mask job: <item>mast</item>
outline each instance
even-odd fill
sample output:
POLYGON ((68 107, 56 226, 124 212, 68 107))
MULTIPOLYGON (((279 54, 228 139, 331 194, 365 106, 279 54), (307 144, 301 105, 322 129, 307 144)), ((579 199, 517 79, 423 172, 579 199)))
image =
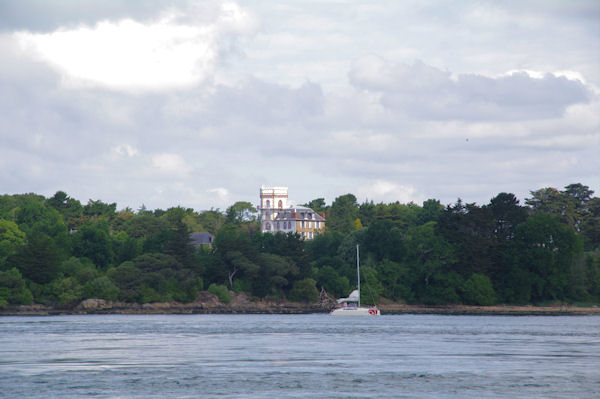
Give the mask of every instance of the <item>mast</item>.
POLYGON ((357 280, 358 298, 358 308, 360 308, 360 279, 359 260, 359 246, 357 243, 356 247, 357 263, 357 280))

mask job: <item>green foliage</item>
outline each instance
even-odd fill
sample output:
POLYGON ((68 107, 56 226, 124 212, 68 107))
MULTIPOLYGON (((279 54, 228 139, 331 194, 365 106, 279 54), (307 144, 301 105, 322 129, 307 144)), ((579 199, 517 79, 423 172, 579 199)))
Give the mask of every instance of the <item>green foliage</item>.
POLYGON ((46 204, 59 212, 63 217, 69 229, 77 229, 81 224, 83 212, 83 207, 79 201, 70 197, 63 191, 57 191, 53 197, 47 199, 46 204))
POLYGON ((356 197, 352 194, 346 194, 335 199, 328 211, 326 221, 327 219, 327 228, 332 231, 336 231, 347 234, 354 231, 354 221, 358 218, 359 212, 358 206, 356 201, 356 197))
POLYGON ((515 233, 515 238, 508 247, 505 260, 509 272, 504 283, 505 296, 508 301, 515 300, 521 302, 555 300, 563 300, 567 299, 569 276, 571 265, 576 255, 582 251, 581 244, 572 227, 562 224, 558 217, 542 213, 537 213, 518 226, 515 233))
POLYGON ((221 302, 226 303, 230 303, 231 301, 231 297, 229 293, 229 291, 226 286, 222 285, 214 284, 214 283, 209 286, 208 291, 212 294, 217 296, 221 302))
POLYGON ((110 245, 113 251, 114 259, 115 263, 119 264, 125 261, 130 260, 141 254, 142 249, 141 242, 130 236, 126 232, 121 231, 111 235, 111 243, 110 245))
POLYGON ((341 195, 329 207, 321 197, 307 204, 316 211, 327 215, 326 231, 312 240, 302 240, 298 234, 261 234, 255 220, 256 214, 250 202, 236 202, 224 212, 214 209, 197 213, 193 209, 180 207, 151 211, 143 207, 136 213, 127 208, 117 212, 115 204, 89 200, 85 206, 62 191, 49 198, 33 194, 0 195, 0 306, 34 302, 66 307, 74 306, 83 298, 94 297, 131 302, 172 301, 188 302, 196 299, 205 284, 263 297, 313 301, 318 288, 324 288, 331 296, 346 296, 356 285, 356 244, 360 245, 363 303, 376 302, 380 295, 395 301, 436 304, 456 303, 491 304, 496 302, 523 303, 555 301, 600 301, 600 201, 587 186, 577 183, 560 190, 549 188, 534 191, 523 207, 511 193, 500 193, 484 205, 457 203, 444 208, 437 199, 429 199, 422 204, 376 203, 366 201, 359 206, 353 194, 341 195), (190 245, 189 231, 208 231, 216 235, 212 247, 197 249, 190 245))
POLYGON ((465 282, 463 286, 463 296, 467 304, 488 306, 496 304, 496 296, 491 281, 487 276, 479 274, 472 274, 465 282))
POLYGON ((371 267, 361 267, 360 271, 361 273, 361 303, 370 304, 374 304, 378 303, 380 297, 384 290, 382 283, 378 279, 377 271, 371 267))
POLYGON ((45 284, 57 277, 60 258, 58 249, 54 241, 46 235, 41 233, 38 233, 31 236, 28 243, 18 249, 14 256, 9 257, 8 264, 19 269, 24 277, 34 282, 41 284, 45 284))
POLYGON ((241 201, 237 202, 227 209, 226 213, 226 217, 228 222, 234 224, 239 224, 247 222, 254 222, 257 218, 257 211, 250 202, 241 201))
POLYGON ((82 226, 72 237, 73 245, 73 254, 77 257, 81 258, 85 257, 89 259, 97 266, 104 269, 112 262, 113 255, 112 244, 108 223, 103 222, 97 223, 88 223, 82 226))
POLYGON ((7 304, 23 304, 28 305, 33 302, 33 297, 31 292, 26 286, 25 282, 16 267, 11 269, 6 271, 0 271, 0 307, 4 306, 7 304))
POLYGON ((432 275, 428 280, 423 293, 420 298, 423 303, 433 305, 462 303, 459 293, 463 289, 464 281, 462 277, 456 272, 439 272, 432 275))
POLYGON ((306 204, 303 205, 313 210, 319 214, 325 214, 328 208, 326 205, 325 199, 323 198, 318 198, 313 200, 312 200, 306 204))
POLYGON ((134 265, 132 261, 127 261, 116 267, 108 270, 107 275, 110 279, 119 289, 119 294, 118 299, 127 302, 137 302, 141 300, 141 284, 142 272, 134 265))
POLYGON ((59 271, 66 277, 74 277, 80 284, 84 284, 89 281, 94 279, 99 276, 100 272, 96 268, 95 266, 89 259, 85 258, 80 259, 75 257, 71 257, 71 258, 62 262, 59 267, 59 271))
POLYGON ((113 301, 118 299, 119 292, 119 288, 106 276, 102 276, 94 279, 86 283, 83 289, 83 296, 86 298, 93 298, 109 300, 113 301))
POLYGON ((351 291, 351 287, 348 278, 344 276, 340 276, 338 272, 334 268, 330 266, 325 266, 318 270, 317 277, 317 281, 319 285, 325 289, 328 294, 337 297, 342 297, 346 295, 351 291))
POLYGON ((296 302, 301 302, 310 303, 318 301, 319 297, 319 292, 316 287, 316 280, 309 278, 305 278, 294 283, 289 295, 289 300, 296 302))
POLYGON ((25 244, 26 234, 20 231, 17 224, 8 220, 0 219, 0 270, 2 270, 8 257, 15 254, 18 248, 25 244))

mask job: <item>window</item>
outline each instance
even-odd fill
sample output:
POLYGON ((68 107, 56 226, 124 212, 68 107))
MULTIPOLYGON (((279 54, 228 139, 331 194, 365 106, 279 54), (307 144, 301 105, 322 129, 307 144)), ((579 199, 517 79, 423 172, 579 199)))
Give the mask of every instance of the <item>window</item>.
POLYGON ((313 214, 309 213, 308 212, 307 217, 309 220, 312 219, 312 215, 313 214))
POLYGON ((270 220, 271 217, 270 212, 267 211, 265 215, 265 219, 268 220, 270 220))
POLYGON ((282 200, 279 200, 278 203, 278 208, 281 208, 279 209, 283 208, 283 204, 282 200))
POLYGON ((265 229, 268 231, 272 230, 271 229, 271 225, 268 221, 265 226, 265 229))
POLYGON ((301 228, 305 228, 305 221, 301 221, 301 228))
POLYGON ((292 222, 288 221, 288 229, 291 229, 292 228, 291 223, 292 222))
POLYGON ((280 223, 278 220, 276 223, 276 230, 279 230, 280 228, 280 223))
POLYGON ((305 215, 303 211, 301 214, 300 212, 300 218, 303 219, 305 218, 305 215))
POLYGON ((320 226, 320 222, 318 221, 315 222, 316 226, 314 227, 319 228, 320 226))
POLYGON ((269 208, 270 206, 270 200, 266 200, 266 207, 269 208))

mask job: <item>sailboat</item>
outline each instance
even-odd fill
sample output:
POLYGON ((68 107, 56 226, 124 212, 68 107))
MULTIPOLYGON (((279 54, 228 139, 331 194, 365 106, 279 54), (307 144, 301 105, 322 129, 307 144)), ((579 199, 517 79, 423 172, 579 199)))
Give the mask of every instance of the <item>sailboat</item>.
POLYGON ((360 270, 359 249, 359 245, 356 246, 357 258, 357 289, 352 291, 348 297, 338 299, 337 302, 342 305, 331 310, 330 315, 337 316, 380 316, 380 310, 376 307, 361 307, 360 298, 360 270))

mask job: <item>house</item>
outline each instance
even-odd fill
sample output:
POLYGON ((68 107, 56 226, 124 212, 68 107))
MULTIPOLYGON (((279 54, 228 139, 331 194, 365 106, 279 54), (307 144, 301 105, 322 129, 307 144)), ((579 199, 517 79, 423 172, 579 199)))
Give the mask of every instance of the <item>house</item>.
POLYGON ((313 239, 315 235, 324 231, 325 225, 325 220, 324 215, 320 215, 313 210, 309 208, 301 206, 296 206, 288 202, 288 187, 270 187, 262 186, 260 189, 260 203, 257 207, 259 214, 262 232, 266 232, 275 233, 279 232, 286 233, 297 233, 304 239, 313 239))
POLYGON ((213 241, 215 237, 211 234, 207 232, 195 232, 189 234, 190 239, 193 246, 197 248, 201 246, 206 245, 211 249, 213 241))

